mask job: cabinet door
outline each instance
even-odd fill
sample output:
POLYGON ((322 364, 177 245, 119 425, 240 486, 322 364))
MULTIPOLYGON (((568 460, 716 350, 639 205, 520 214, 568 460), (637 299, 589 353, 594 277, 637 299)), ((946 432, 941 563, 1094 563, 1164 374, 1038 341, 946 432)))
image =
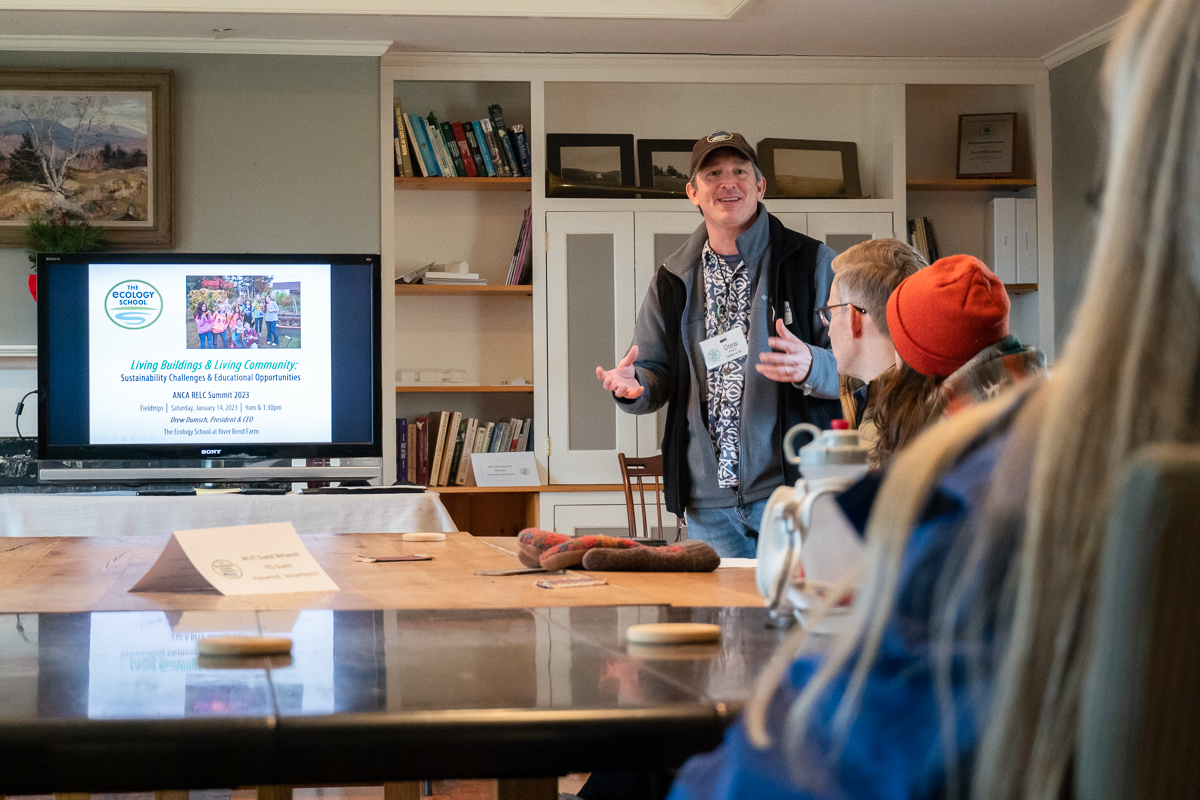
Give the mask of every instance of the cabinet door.
MULTIPOLYGON (((636 294, 635 311, 639 310, 656 272, 668 256, 675 252, 704 221, 698 212, 635 212, 635 274, 636 294)), ((638 457, 648 457, 659 453, 664 429, 666 410, 665 406, 653 415, 645 415, 637 418, 638 457)))
POLYGON ((617 453, 637 453, 636 418, 619 410, 611 395, 596 378, 596 366, 611 368, 624 356, 632 336, 635 313, 634 270, 634 224, 632 212, 551 212, 546 214, 548 242, 547 265, 547 386, 550 483, 588 484, 621 482, 617 453))
POLYGON ((781 221, 783 225, 789 229, 802 234, 808 234, 808 214, 803 212, 782 212, 772 214, 781 221))
POLYGON ((807 235, 823 242, 839 253, 856 244, 876 238, 894 238, 892 214, 887 212, 859 213, 807 213, 807 235))

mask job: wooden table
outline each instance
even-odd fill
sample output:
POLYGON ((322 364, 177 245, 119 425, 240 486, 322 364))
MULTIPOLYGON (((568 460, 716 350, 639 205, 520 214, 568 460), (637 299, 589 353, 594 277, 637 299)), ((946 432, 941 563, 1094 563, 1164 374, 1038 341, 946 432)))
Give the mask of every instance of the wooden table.
POLYGON ((0 770, 0 795, 74 791, 136 791, 258 784, 261 798, 289 797, 287 786, 385 782, 389 799, 416 798, 416 779, 499 777, 499 800, 557 797, 555 775, 587 771, 667 768, 717 743, 782 634, 768 626, 751 568, 729 568, 710 573, 597 573, 608 585, 562 590, 537 589, 534 575, 484 577, 473 572, 517 567, 516 540, 449 533, 446 542, 405 543, 399 534, 302 534, 301 539, 342 590, 336 593, 226 597, 216 593, 130 593, 169 541, 167 536, 0 538, 0 762, 21 768, 0 770), (327 664, 329 708, 297 706, 297 679, 276 664, 214 673, 193 655, 199 630, 276 630, 281 618, 290 618, 299 667, 327 664), (702 621, 722 624, 723 642, 709 650, 638 653, 623 641, 628 625, 647 621, 702 621), (432 562, 361 563, 353 555, 431 554, 432 562), (166 711, 151 706, 155 678, 174 688, 166 711), (157 627, 167 639, 145 645, 138 637, 157 627))
POLYGON ((168 542, 169 536, 0 538, 0 613, 138 610, 268 609, 505 609, 509 608, 644 605, 762 607, 752 568, 727 568, 708 573, 588 573, 607 579, 605 586, 550 590, 534 587, 535 576, 481 577, 473 572, 518 567, 515 538, 480 538, 452 531, 445 542, 407 543, 397 534, 335 534, 301 535, 303 542, 342 590, 338 592, 227 597, 216 593, 132 593, 128 591, 148 570, 168 542), (435 556, 433 561, 365 563, 354 560, 353 555, 395 555, 418 552, 435 556))

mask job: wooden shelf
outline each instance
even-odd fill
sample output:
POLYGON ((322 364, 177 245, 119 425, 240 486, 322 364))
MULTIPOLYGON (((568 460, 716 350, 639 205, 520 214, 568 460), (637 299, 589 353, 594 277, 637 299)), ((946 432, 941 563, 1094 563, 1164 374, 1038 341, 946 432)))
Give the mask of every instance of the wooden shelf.
POLYGON ((426 487, 431 491, 442 494, 479 494, 502 493, 536 493, 559 492, 623 492, 623 484, 601 485, 568 485, 556 484, 533 487, 489 487, 467 486, 446 486, 426 487))
POLYGON ((409 178, 395 177, 393 187, 397 190, 448 190, 471 191, 531 191, 531 177, 458 177, 454 178, 432 177, 417 177, 409 178))
POLYGON ((1028 283, 1026 284, 1005 284, 1006 291, 1011 295, 1018 295, 1033 292, 1038 290, 1038 284, 1034 283, 1028 283))
POLYGON ((533 385, 510 386, 504 385, 470 385, 444 384, 431 384, 429 385, 399 385, 394 389, 398 393, 533 393, 533 385))
POLYGON ((395 288, 396 296, 532 296, 532 286, 487 285, 488 286, 474 285, 465 286, 445 285, 397 284, 395 288))
POLYGON ((909 191, 1017 191, 1036 186, 1036 179, 1010 178, 1012 179, 911 179, 907 181, 906 186, 909 191))

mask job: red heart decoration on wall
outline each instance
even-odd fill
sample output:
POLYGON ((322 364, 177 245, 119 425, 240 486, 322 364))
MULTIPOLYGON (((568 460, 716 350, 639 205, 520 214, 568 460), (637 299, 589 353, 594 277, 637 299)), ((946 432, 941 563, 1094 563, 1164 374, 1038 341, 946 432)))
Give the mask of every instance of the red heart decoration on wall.
POLYGON ((37 298, 37 277, 35 273, 31 273, 28 277, 28 288, 35 302, 37 298))

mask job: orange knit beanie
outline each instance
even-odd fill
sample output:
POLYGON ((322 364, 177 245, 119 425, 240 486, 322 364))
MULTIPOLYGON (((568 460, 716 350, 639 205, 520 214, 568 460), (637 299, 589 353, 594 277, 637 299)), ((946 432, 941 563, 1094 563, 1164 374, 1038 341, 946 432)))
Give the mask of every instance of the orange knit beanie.
POLYGON ((896 350, 903 360, 921 374, 947 377, 981 351, 1007 335, 1010 302, 1002 282, 977 258, 967 255, 955 255, 940 259, 902 281, 889 298, 887 306, 888 328, 896 350))

